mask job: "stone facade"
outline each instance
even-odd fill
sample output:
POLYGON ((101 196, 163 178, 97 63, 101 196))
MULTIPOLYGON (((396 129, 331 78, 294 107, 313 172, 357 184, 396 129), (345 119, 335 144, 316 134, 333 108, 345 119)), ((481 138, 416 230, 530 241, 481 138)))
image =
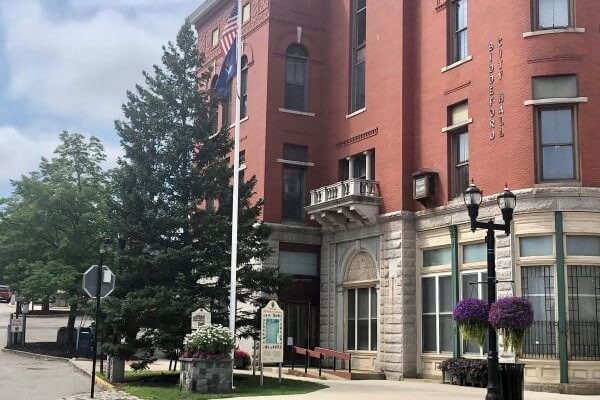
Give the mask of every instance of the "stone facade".
POLYGON ((231 359, 215 360, 211 360, 188 358, 180 358, 181 365, 180 382, 182 389, 190 391, 196 391, 202 393, 213 393, 230 391, 232 388, 232 380, 233 368, 231 359))

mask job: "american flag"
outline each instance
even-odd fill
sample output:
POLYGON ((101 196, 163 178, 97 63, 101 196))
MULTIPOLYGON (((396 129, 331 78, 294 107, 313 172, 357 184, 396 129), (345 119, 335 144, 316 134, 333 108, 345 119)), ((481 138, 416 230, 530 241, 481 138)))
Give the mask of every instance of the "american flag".
POLYGON ((222 33, 221 42, 221 46, 225 54, 227 55, 230 49, 236 38, 237 34, 237 27, 238 9, 237 2, 233 8, 227 21, 222 33))

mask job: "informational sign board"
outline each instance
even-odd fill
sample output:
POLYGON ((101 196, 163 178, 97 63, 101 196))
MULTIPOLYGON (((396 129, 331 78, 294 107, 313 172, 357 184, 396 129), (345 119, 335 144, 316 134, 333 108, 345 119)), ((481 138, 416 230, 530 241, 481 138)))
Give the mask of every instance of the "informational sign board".
POLYGON ((21 317, 20 319, 12 318, 10 322, 10 332, 13 333, 19 333, 23 332, 23 321, 24 321, 21 317))
POLYGON ((271 300, 261 311, 261 363, 265 364, 274 363, 283 363, 284 338, 283 336, 284 318, 284 313, 275 300, 271 300))
MULTIPOLYGON (((84 273, 83 280, 83 289, 91 298, 95 298, 97 293, 98 283, 98 265, 93 265, 84 273)), ((115 285, 115 274, 106 266, 102 266, 100 286, 100 297, 105 298, 114 291, 115 285)))
POLYGON ((202 326, 207 325, 211 325, 211 313, 205 309, 201 308, 191 313, 191 326, 192 330, 198 329, 202 326))

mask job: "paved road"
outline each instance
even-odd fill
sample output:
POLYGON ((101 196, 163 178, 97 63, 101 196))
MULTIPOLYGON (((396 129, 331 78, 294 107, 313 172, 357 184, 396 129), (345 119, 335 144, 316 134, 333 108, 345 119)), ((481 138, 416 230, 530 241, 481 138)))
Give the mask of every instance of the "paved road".
MULTIPOLYGON (((76 371, 69 363, 57 361, 51 361, 35 359, 6 352, 0 352, 0 398, 4 399, 25 400, 56 400, 62 397, 83 393, 89 390, 90 378, 76 371)), ((32 318, 28 320, 30 330, 27 340, 46 341, 56 341, 56 330, 58 326, 63 326, 66 321, 62 318, 49 318, 37 319, 32 318)), ((0 303, 0 349, 6 345, 6 327, 8 323, 10 312, 14 311, 14 307, 0 303)))

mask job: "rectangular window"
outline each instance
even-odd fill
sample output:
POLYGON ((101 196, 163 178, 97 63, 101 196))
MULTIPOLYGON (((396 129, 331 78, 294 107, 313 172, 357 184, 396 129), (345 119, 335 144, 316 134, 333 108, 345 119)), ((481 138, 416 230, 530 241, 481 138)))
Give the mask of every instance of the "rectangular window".
POLYGON ((247 88, 248 82, 248 61, 245 55, 242 59, 241 78, 241 88, 240 117, 241 120, 247 116, 248 98, 248 92, 247 88))
POLYGON ((435 276, 431 277, 422 278, 422 351, 439 353, 452 351, 452 309, 451 276, 435 276))
POLYGON ((366 288, 348 289, 347 293, 348 297, 347 334, 347 350, 377 351, 377 331, 378 327, 377 306, 378 302, 376 288, 372 287, 366 288))
POLYGON ((520 257, 547 256, 553 256, 553 236, 533 236, 531 237, 519 237, 519 243, 520 257))
POLYGON ((600 355, 600 266, 578 265, 580 266, 568 266, 569 337, 569 354, 571 358, 580 359, 584 359, 588 358, 597 360, 600 355))
POLYGON ((532 84, 533 100, 550 99, 560 99, 561 104, 549 106, 536 106, 538 157, 538 173, 540 181, 572 180, 577 178, 577 154, 575 145, 576 109, 574 104, 569 104, 569 99, 578 98, 578 84, 576 75, 567 75, 563 76, 547 76, 533 78, 532 84))
POLYGON ((450 44, 449 63, 451 64, 464 59, 468 56, 468 32, 467 23, 468 19, 467 6, 467 0, 452 0, 450 3, 450 33, 450 44))
POLYGON ((574 138, 574 106, 566 106, 566 107, 538 108, 539 152, 541 172, 540 177, 542 181, 570 180, 576 179, 576 174, 574 138))
POLYGON ((539 30, 565 28, 572 26, 572 0, 534 0, 534 11, 535 29, 539 30))
POLYGON ((570 256, 593 256, 600 257, 600 236, 571 235, 568 235, 566 239, 567 255, 570 256))
POLYGON ((286 160, 304 162, 308 162, 307 151, 308 150, 307 146, 290 144, 284 144, 283 153, 283 158, 286 160))
POLYGON ((364 108, 366 103, 365 98, 366 62, 366 0, 353 0, 352 35, 352 65, 350 111, 351 113, 364 108))
POLYGON ((464 131, 451 134, 452 162, 453 169, 452 176, 452 198, 462 197, 463 193, 469 187, 469 143, 468 132, 464 131))
POLYGON ((212 32, 212 47, 216 47, 219 43, 219 28, 215 28, 212 32))
MULTIPOLYGON (((461 275, 461 299, 473 298, 487 300, 488 293, 487 276, 487 272, 483 271, 477 271, 473 272, 466 272, 461 275)), ((483 348, 476 343, 471 341, 463 340, 463 353, 482 354, 487 353, 487 341, 485 342, 483 348)), ((474 247, 479 245, 470 245, 474 247)))
POLYGON ((438 249, 424 250, 423 253, 423 267, 428 267, 444 265, 451 265, 451 256, 452 256, 450 247, 436 248, 438 249))
POLYGON ((463 259, 462 261, 464 264, 471 263, 485 262, 487 259, 487 248, 486 243, 477 243, 475 244, 469 244, 463 246, 463 259))
POLYGON ((295 54, 293 55, 288 55, 286 59, 286 87, 284 103, 286 109, 302 111, 306 111, 307 107, 307 95, 308 61, 307 57, 295 54))
MULTIPOLYGON (((451 163, 450 184, 451 198, 461 197, 469 185, 469 139, 467 126, 461 126, 461 127, 450 131, 449 136, 450 144, 449 148, 451 153, 449 157, 449 162, 451 163)), ((448 108, 448 122, 449 126, 454 126, 462 124, 468 121, 469 117, 468 108, 468 102, 465 101, 448 108)))
POLYGON ((250 19, 251 5, 250 3, 246 3, 242 8, 242 22, 243 24, 249 21, 250 19))
POLYGON ((298 252, 279 250, 279 273, 298 276, 318 276, 318 254, 313 252, 298 252))
POLYGON ((305 192, 306 180, 306 168, 301 166, 283 165, 283 192, 282 217, 284 221, 289 221, 302 222, 304 218, 305 192))
POLYGON ((222 128, 228 129, 231 126, 232 122, 231 118, 235 111, 231 110, 235 105, 235 101, 232 101, 233 98, 234 100, 232 80, 229 80, 227 84, 226 91, 226 96, 222 102, 222 128))
POLYGON ((555 320, 554 289, 554 266, 525 266, 521 268, 521 290, 522 296, 528 300, 532 305, 534 313, 534 321, 532 325, 526 332, 523 347, 523 357, 540 358, 554 357, 557 353, 557 324, 555 320))

